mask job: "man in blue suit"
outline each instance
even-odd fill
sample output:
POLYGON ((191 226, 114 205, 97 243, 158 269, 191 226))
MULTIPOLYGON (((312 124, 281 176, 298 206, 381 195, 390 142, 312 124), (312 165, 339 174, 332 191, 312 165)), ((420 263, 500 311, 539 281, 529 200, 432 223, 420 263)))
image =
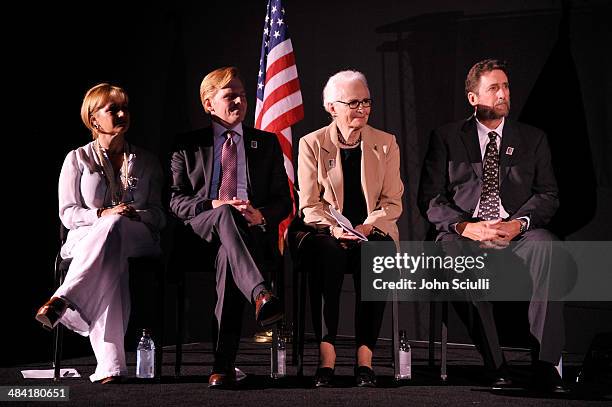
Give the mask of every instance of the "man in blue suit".
POLYGON ((247 107, 245 91, 237 69, 232 66, 211 71, 202 81, 200 95, 205 112, 211 115, 212 125, 180 136, 171 158, 171 171, 172 175, 170 209, 178 218, 182 220, 216 253, 217 302, 215 312, 218 335, 216 339, 215 360, 209 382, 209 387, 231 387, 236 383, 234 364, 239 343, 244 300, 254 304, 256 320, 264 327, 282 319, 282 308, 279 300, 270 292, 256 261, 258 252, 277 250, 278 225, 291 211, 291 200, 281 147, 275 135, 242 125, 247 107))

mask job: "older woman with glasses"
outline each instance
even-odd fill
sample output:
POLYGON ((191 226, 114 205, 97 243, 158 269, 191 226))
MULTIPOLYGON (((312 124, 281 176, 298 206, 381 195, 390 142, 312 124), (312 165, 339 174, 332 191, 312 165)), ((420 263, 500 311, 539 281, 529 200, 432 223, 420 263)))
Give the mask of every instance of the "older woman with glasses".
POLYGON ((314 329, 319 343, 319 366, 315 375, 315 387, 324 387, 333 385, 336 354, 335 347, 339 318, 339 298, 345 273, 352 273, 356 292, 355 315, 356 362, 355 377, 357 386, 375 387, 377 381, 372 368, 372 354, 380 331, 385 302, 366 302, 361 300, 360 271, 360 238, 342 228, 330 213, 330 206, 347 218, 357 231, 369 240, 399 240, 396 222, 402 211, 403 185, 399 175, 400 157, 398 146, 393 135, 367 126, 372 104, 365 75, 356 71, 341 71, 330 77, 323 91, 323 105, 333 120, 330 124, 303 137, 299 144, 298 171, 300 209, 305 223, 317 226, 318 232, 301 247, 310 273, 310 289, 314 329), (322 303, 322 309, 315 309, 322 303))

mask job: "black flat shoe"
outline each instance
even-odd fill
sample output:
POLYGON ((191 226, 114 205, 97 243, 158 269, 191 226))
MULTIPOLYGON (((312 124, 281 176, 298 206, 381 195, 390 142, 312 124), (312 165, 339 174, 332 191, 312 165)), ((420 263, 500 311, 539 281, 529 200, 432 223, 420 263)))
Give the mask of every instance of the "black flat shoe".
POLYGON ((570 389, 565 386, 556 368, 550 363, 539 361, 533 364, 534 374, 530 384, 530 388, 535 391, 550 394, 565 394, 570 392, 570 389))
POLYGON ((327 367, 317 368, 314 378, 315 383, 315 387, 332 387, 332 383, 334 378, 334 369, 327 367))
POLYGON ((370 368, 366 366, 360 366, 355 369, 355 375, 356 385, 359 387, 376 387, 376 377, 374 371, 370 368))
POLYGON ((48 330, 52 330, 58 323, 61 318, 64 314, 67 308, 73 308, 63 298, 57 297, 53 297, 39 309, 35 317, 36 320, 42 324, 43 328, 48 330))

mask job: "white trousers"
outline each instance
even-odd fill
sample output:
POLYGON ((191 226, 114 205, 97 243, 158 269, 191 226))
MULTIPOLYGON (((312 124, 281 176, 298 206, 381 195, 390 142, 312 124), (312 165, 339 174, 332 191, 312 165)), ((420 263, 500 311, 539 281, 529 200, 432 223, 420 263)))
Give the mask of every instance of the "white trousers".
POLYGON ((145 224, 120 215, 112 215, 99 218, 93 225, 70 231, 67 242, 62 249, 62 258, 72 257, 73 259, 63 284, 58 288, 54 295, 65 298, 75 306, 75 311, 68 309, 60 321, 66 327, 84 336, 89 336, 97 362, 96 372, 89 377, 92 382, 111 376, 127 375, 127 369, 124 346, 124 337, 129 320, 130 304, 128 265, 128 257, 134 257, 160 254, 159 245, 153 234, 145 224))

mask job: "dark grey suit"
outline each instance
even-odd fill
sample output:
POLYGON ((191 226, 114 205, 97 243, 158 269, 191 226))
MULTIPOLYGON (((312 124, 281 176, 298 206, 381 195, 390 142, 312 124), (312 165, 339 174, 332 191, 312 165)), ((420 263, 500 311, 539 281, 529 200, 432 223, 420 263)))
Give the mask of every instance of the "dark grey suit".
MULTIPOLYGON (((534 285, 529 310, 530 331, 539 343, 539 359, 557 364, 564 343, 563 326, 563 304, 559 302, 548 302, 545 284, 549 281, 548 264, 550 253, 534 252, 545 249, 525 242, 558 239, 544 228, 550 220, 558 207, 558 192, 546 136, 542 131, 533 127, 506 119, 501 140, 500 157, 500 200, 510 219, 527 216, 530 220, 529 230, 516 238, 512 251, 528 267, 534 285)), ((453 231, 452 225, 465 221, 474 222, 473 214, 481 194, 482 180, 482 157, 479 144, 475 117, 449 124, 434 131, 431 136, 420 184, 419 201, 422 212, 438 231, 436 240, 443 241, 464 239, 453 231)), ((468 327, 488 366, 496 369, 502 363, 502 357, 490 303, 474 302, 479 318, 478 323, 468 327)))
MULTIPOLYGON (((438 232, 449 232, 449 226, 455 223, 474 220, 472 216, 480 197, 482 182, 482 158, 478 140, 475 118, 452 123, 435 130, 432 134, 422 176, 419 199, 422 209, 431 223, 435 225, 438 232)), ((503 131, 500 152, 500 197, 505 210, 509 213, 511 219, 526 216, 530 217, 530 229, 542 228, 549 222, 558 207, 558 191, 551 161, 550 150, 544 133, 540 130, 524 124, 506 120, 503 131), (507 154, 508 148, 512 149, 512 154, 507 154)))
POLYGON ((278 224, 291 212, 291 198, 280 145, 275 134, 265 132, 243 126, 247 176, 247 193, 252 206, 260 210, 267 224, 264 232, 258 227, 249 227, 242 215, 230 205, 224 205, 213 209, 210 194, 213 170, 214 151, 213 132, 211 127, 194 131, 180 136, 171 159, 171 171, 172 175, 170 209, 180 219, 190 226, 197 235, 217 251, 216 264, 217 302, 215 311, 218 333, 215 357, 216 368, 227 369, 234 361, 240 337, 240 329, 244 299, 251 301, 254 289, 263 284, 264 280, 256 263, 257 253, 277 251, 278 224))

